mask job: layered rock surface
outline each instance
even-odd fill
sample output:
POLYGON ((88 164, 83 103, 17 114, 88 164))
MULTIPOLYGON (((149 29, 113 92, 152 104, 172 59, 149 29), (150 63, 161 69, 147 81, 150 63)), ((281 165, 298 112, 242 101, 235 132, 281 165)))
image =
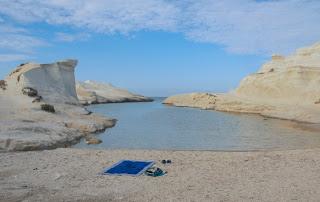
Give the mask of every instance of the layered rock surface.
POLYGON ((76 87, 76 89, 79 101, 83 104, 89 104, 110 103, 133 102, 148 102, 153 101, 152 99, 141 95, 134 94, 124 89, 118 88, 113 86, 113 85, 106 83, 101 83, 93 81, 89 81, 81 82, 77 82, 76 87))
POLYGON ((16 151, 33 150, 48 149, 67 146, 76 142, 82 137, 88 134, 105 130, 106 128, 114 126, 115 120, 99 116, 91 113, 81 106, 78 101, 75 86, 74 69, 77 63, 75 60, 67 60, 49 64, 39 64, 33 63, 23 64, 13 71, 2 83, 3 88, 0 88, 0 151, 16 151), (41 110, 43 103, 54 107, 54 113, 41 110))
POLYGON ((320 42, 315 45, 297 50, 295 53, 287 57, 276 55, 273 56, 271 61, 263 65, 261 69, 256 73, 248 76, 243 79, 238 87, 233 91, 225 94, 203 93, 196 93, 172 96, 166 99, 163 103, 178 106, 193 107, 223 111, 235 112, 254 113, 260 114, 265 116, 315 123, 320 123, 320 42))

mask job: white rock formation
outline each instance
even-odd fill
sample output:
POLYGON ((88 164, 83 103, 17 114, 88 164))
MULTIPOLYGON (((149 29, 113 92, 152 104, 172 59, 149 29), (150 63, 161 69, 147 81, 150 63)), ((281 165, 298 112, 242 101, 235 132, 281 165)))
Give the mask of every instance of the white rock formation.
POLYGON ((83 104, 87 104, 110 103, 133 102, 146 102, 153 101, 152 99, 147 97, 135 94, 132 93, 124 89, 118 88, 113 86, 113 85, 106 83, 102 83, 88 80, 84 82, 77 82, 76 87, 76 89, 79 101, 83 104))
POLYGON ((294 54, 287 57, 276 55, 273 56, 271 61, 262 66, 258 73, 250 75, 243 79, 238 87, 232 92, 225 94, 209 94, 197 93, 173 96, 166 99, 163 103, 179 106, 197 107, 207 109, 213 109, 223 111, 241 112, 250 113, 256 113, 267 116, 315 123, 320 123, 320 42, 310 47, 299 49, 294 54))
MULTIPOLYGON (((17 68, 14 72, 7 77, 7 82, 14 82, 20 91, 24 87, 28 87, 35 88, 45 101, 49 102, 60 103, 70 103, 77 104, 78 102, 75 87, 75 82, 74 71, 77 61, 73 60, 65 60, 67 61, 62 61, 51 64, 41 64, 29 63, 17 68)), ((13 84, 8 86, 14 86, 13 84)))
POLYGON ((12 72, 5 80, 0 82, 0 151, 11 151, 32 150, 47 149, 66 146, 75 143, 82 137, 88 134, 104 130, 115 125, 115 120, 95 115, 89 112, 79 104, 75 89, 74 69, 77 62, 74 60, 67 60, 51 64, 40 64, 30 63, 22 65, 12 72), (41 104, 49 104, 54 106, 55 113, 51 113, 41 110, 41 104), (34 93, 28 95, 28 91, 34 93))

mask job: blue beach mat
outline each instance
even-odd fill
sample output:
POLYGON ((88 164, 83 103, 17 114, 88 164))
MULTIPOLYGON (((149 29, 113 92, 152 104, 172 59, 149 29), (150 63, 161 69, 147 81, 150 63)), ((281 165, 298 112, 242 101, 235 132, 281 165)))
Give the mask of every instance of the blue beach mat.
POLYGON ((138 161, 126 160, 122 160, 110 167, 105 169, 103 172, 103 174, 108 175, 123 175, 138 176, 142 174, 143 173, 154 164, 154 161, 138 161))

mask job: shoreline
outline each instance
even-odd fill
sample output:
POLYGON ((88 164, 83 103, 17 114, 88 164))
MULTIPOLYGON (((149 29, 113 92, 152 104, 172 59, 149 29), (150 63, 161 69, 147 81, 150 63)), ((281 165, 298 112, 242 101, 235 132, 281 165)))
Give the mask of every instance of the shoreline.
POLYGON ((316 123, 320 123, 320 110, 319 106, 320 102, 319 93, 320 73, 319 66, 320 62, 319 58, 320 48, 320 43, 316 43, 310 46, 298 49, 293 53, 287 56, 274 55, 271 60, 263 64, 259 70, 255 73, 250 74, 243 78, 237 87, 233 90, 227 93, 214 93, 210 92, 204 93, 197 92, 185 94, 172 95, 162 102, 164 103, 176 106, 195 107, 210 110, 229 112, 250 113, 259 114, 265 117, 269 117, 290 120, 294 120, 298 122, 316 123))
POLYGON ((79 102, 76 93, 74 72, 77 64, 77 60, 68 59, 48 64, 26 63, 19 66, 2 81, 2 86, 0 90, 0 110, 1 114, 0 119, 1 128, 0 133, 0 152, 38 150, 51 149, 59 147, 66 147, 77 142, 82 138, 98 132, 102 132, 108 128, 113 127, 116 123, 115 119, 97 115, 85 109, 79 102))
POLYGON ((292 126, 293 128, 297 128, 300 130, 308 130, 316 132, 319 131, 320 133, 320 123, 311 122, 305 121, 301 121, 294 119, 288 119, 274 116, 270 116, 259 113, 249 112, 230 111, 226 111, 213 109, 206 109, 199 107, 181 106, 177 106, 173 104, 163 103, 162 104, 167 106, 169 107, 188 108, 201 110, 208 111, 224 113, 235 115, 249 115, 256 116, 268 119, 275 120, 284 121, 290 123, 296 124, 298 127, 296 127, 292 126), (299 126, 303 126, 305 127, 301 128, 299 126), (312 127, 312 126, 316 126, 317 127, 312 127))
POLYGON ((0 153, 0 201, 18 201, 22 200, 35 201, 168 201, 175 201, 185 199, 192 201, 234 201, 238 200, 255 201, 286 201, 290 200, 307 201, 316 201, 320 196, 320 192, 317 188, 320 184, 320 165, 315 162, 320 162, 320 149, 310 149, 282 151, 236 152, 194 151, 166 151, 144 150, 92 150, 88 149, 60 148, 61 149, 38 151, 0 153), (165 176, 155 178, 142 175, 137 177, 123 176, 113 176, 99 175, 103 168, 110 166, 122 159, 145 160, 155 160, 157 166, 168 172, 165 176), (173 164, 165 165, 159 163, 163 159, 171 159, 173 164))
MULTIPOLYGON (((98 151, 107 151, 111 152, 124 151, 142 151, 161 152, 204 152, 223 153, 247 153, 272 152, 277 152, 294 151, 313 150, 315 150, 320 149, 320 144, 319 147, 310 148, 312 147, 306 148, 286 149, 255 149, 249 150, 251 149, 245 150, 217 150, 203 149, 205 150, 197 149, 180 149, 182 150, 176 149, 142 149, 136 148, 138 149, 132 148, 123 149, 121 148, 105 148, 107 149, 101 148, 77 148, 73 147, 61 148, 62 149, 74 149, 79 150, 98 151)), ((15 151, 18 152, 26 152, 24 151, 15 151)), ((47 151, 54 150, 54 149, 51 149, 47 151)), ((55 149, 59 149, 60 148, 55 148, 55 149)))
MULTIPOLYGON (((108 132, 104 134, 97 134, 96 138, 101 140, 106 143, 100 143, 103 145, 87 145, 84 140, 81 140, 79 144, 76 144, 70 147, 73 148, 89 149, 118 150, 126 149, 130 150, 134 150, 134 151, 143 149, 161 151, 202 151, 225 152, 244 152, 251 151, 249 152, 268 151, 284 151, 288 150, 309 149, 316 149, 320 147, 316 143, 304 145, 305 144, 272 144, 263 146, 263 144, 252 145, 244 145, 238 144, 230 146, 214 146, 216 145, 202 147, 201 145, 183 146, 149 146, 136 146, 131 144, 127 144, 122 140, 120 144, 116 143, 114 144, 118 146, 114 146, 108 138, 109 135, 113 135, 115 142, 120 139, 124 139, 123 138, 120 133, 120 137, 115 136, 117 132, 113 133, 108 133, 108 132)), ((288 136, 291 132, 299 136, 303 136, 302 139, 308 140, 308 135, 311 134, 315 136, 315 140, 320 139, 317 138, 320 131, 320 124, 306 123, 289 120, 273 118, 266 118, 258 114, 246 113, 236 113, 230 112, 212 111, 213 113, 215 112, 219 114, 231 114, 231 116, 238 116, 239 120, 248 118, 258 120, 261 124, 265 125, 269 125, 278 128, 282 128, 286 131, 289 131, 288 136)), ((203 109, 193 108, 188 110, 197 110, 200 116, 203 109)), ((161 105, 166 108, 166 104, 162 105, 159 101, 156 106, 161 105)), ((209 114, 211 110, 209 110, 205 113, 209 114)), ((273 136, 277 136, 274 132, 273 136)), ((290 140, 290 136, 286 137, 290 140)), ((196 133, 194 137, 197 138, 196 133)), ((120 108, 122 106, 117 106, 120 108)), ((95 112, 99 112, 94 110, 93 110, 95 112)))
MULTIPOLYGON (((313 121, 304 119, 300 119, 289 117, 285 113, 279 114, 276 114, 285 110, 285 109, 278 109, 279 111, 275 110, 274 112, 255 111, 252 111, 250 108, 242 110, 234 109, 220 108, 218 108, 222 106, 208 107, 207 109, 206 105, 200 106, 198 106, 194 104, 187 104, 175 103, 175 96, 171 96, 164 100, 162 104, 167 106, 170 107, 187 108, 191 108, 209 111, 213 111, 225 113, 236 114, 240 114, 255 115, 270 119, 275 119, 279 120, 288 121, 304 124, 318 124, 320 127, 320 121, 317 117, 316 120, 317 121, 313 121)), ((179 96, 190 96, 195 93, 189 93, 191 94, 186 94, 176 95, 179 96)), ((255 108, 256 107, 266 107, 262 105, 264 104, 256 104, 255 108)), ((289 108, 286 110, 290 110, 290 106, 285 106, 289 108)), ((228 93, 225 93, 224 96, 228 96, 228 93)), ((244 105, 240 107, 247 107, 244 105)))

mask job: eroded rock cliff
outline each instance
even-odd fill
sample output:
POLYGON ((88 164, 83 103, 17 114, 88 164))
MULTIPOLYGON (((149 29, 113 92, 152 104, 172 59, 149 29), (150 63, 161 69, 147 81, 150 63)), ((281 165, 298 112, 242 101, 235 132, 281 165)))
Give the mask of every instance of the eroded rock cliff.
POLYGON ((77 82, 76 88, 78 96, 79 101, 83 104, 89 104, 110 103, 133 102, 148 102, 153 101, 152 99, 141 95, 134 94, 124 89, 118 88, 110 84, 106 83, 97 82, 87 80, 89 81, 81 82, 77 82))
POLYGON ((114 126, 116 120, 103 117, 93 114, 80 105, 76 93, 74 71, 77 61, 73 60, 67 60, 49 64, 39 64, 33 63, 23 64, 16 68, 6 79, 1 81, 3 88, 0 89, 0 151, 19 151, 49 149, 59 147, 64 147, 75 143, 82 137, 88 134, 105 130, 106 128, 114 126))
POLYGON ((297 50, 295 53, 287 57, 276 55, 273 56, 271 61, 263 65, 257 73, 245 77, 234 91, 225 94, 205 93, 196 93, 172 96, 166 99, 163 103, 178 106, 195 107, 223 111, 251 113, 255 113, 267 116, 292 120, 316 123, 320 123, 320 42, 315 45, 297 50))

